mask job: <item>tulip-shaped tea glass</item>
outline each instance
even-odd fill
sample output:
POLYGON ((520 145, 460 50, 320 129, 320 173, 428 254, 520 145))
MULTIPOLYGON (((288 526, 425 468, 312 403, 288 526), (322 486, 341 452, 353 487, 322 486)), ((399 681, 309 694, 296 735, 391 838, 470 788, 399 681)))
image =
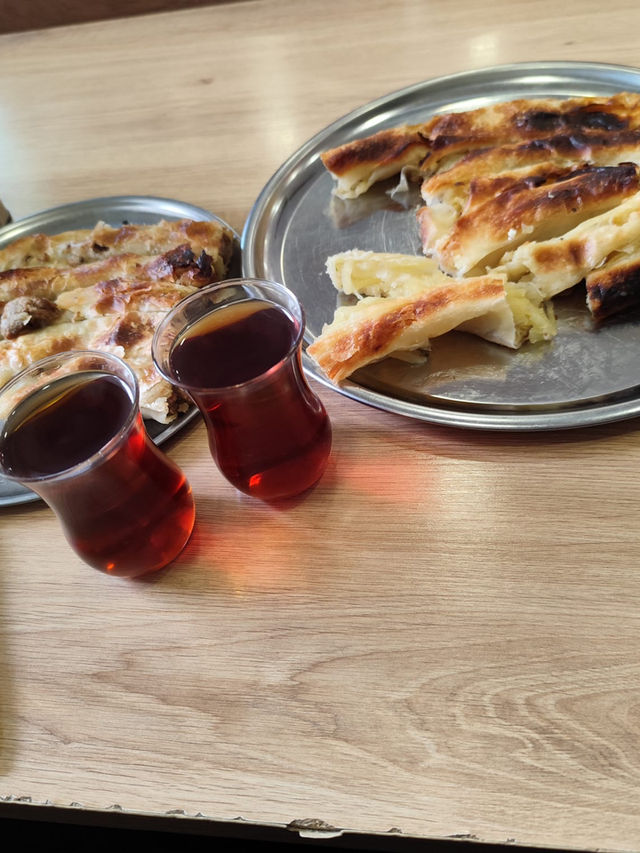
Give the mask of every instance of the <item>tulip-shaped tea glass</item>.
POLYGON ((331 427, 324 406, 308 385, 302 371, 300 350, 304 327, 303 311, 294 294, 279 284, 255 279, 234 279, 220 284, 207 286, 182 300, 162 321, 154 337, 153 354, 156 366, 167 380, 187 392, 202 412, 207 428, 211 453, 223 475, 239 490, 266 501, 273 501, 299 495, 317 482, 325 469, 331 446, 331 427))
POLYGON ((70 545, 83 560, 95 568, 117 576, 132 577, 165 567, 182 550, 191 535, 195 514, 192 492, 182 472, 156 447, 146 433, 138 405, 138 386, 134 373, 123 361, 112 355, 89 351, 73 351, 43 359, 20 373, 0 390, 0 470, 5 476, 32 489, 44 499, 58 516, 70 545))

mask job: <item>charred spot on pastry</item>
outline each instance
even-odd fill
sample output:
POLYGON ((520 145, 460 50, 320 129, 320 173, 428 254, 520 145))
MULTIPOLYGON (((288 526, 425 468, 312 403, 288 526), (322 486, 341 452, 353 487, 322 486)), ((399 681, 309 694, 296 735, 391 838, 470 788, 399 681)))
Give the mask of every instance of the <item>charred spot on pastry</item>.
POLYGON ((570 118, 575 121, 575 126, 582 127, 592 130, 617 131, 625 129, 628 125, 628 120, 604 110, 586 108, 569 114, 570 118))
POLYGON ((566 112, 547 110, 531 110, 514 116, 514 123, 519 130, 526 132, 551 133, 563 131, 567 133, 582 130, 597 130, 610 132, 624 130, 628 125, 628 120, 602 109, 580 107, 566 112))
POLYGON ((528 131, 535 131, 550 132, 557 131, 563 128, 562 116, 556 112, 544 110, 537 110, 514 116, 514 123, 518 129, 528 131))
POLYGON ((457 145, 465 140, 465 137, 457 135, 453 135, 437 134, 431 141, 431 147, 434 152, 438 152, 442 149, 457 145))
POLYGON ((174 273, 188 272, 192 271, 196 278, 208 283, 216 278, 216 273, 213 267, 213 260, 209 254, 203 249, 197 258, 189 244, 183 244, 162 255, 164 261, 174 273))
POLYGON ((409 148, 416 145, 423 146, 428 144, 422 134, 414 130, 392 129, 381 131, 371 136, 344 145, 323 154, 322 159, 326 167, 336 174, 340 174, 360 163, 382 163, 399 156, 409 148))
POLYGON ((594 318, 599 322, 630 307, 640 305, 640 263, 622 264, 618 267, 593 272, 587 279, 587 288, 589 307, 594 318))
POLYGON ((128 349, 141 341, 148 334, 148 324, 141 320, 135 316, 130 316, 124 318, 116 325, 108 339, 108 343, 128 349))
POLYGON ((138 284, 137 282, 129 283, 119 278, 114 278, 100 282, 96 285, 96 289, 100 295, 95 306, 97 313, 102 314, 106 314, 110 313, 117 307, 121 306, 126 299, 127 290, 132 291, 138 284))
POLYGON ((203 249, 196 262, 201 274, 206 278, 212 278, 215 274, 212 263, 212 258, 203 249))
POLYGON ((163 257, 166 261, 174 270, 178 270, 193 267, 196 263, 196 257, 189 244, 181 244, 181 245, 165 253, 163 257))
POLYGON ((32 330, 43 328, 54 322, 60 315, 60 309, 51 301, 43 297, 19 296, 7 302, 3 309, 0 324, 0 334, 8 339, 13 339, 32 330))

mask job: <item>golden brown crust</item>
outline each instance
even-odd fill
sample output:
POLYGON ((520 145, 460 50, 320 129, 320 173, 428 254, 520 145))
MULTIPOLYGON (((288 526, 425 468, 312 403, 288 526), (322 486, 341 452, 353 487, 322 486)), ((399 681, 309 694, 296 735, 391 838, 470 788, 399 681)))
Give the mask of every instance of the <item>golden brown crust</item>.
POLYGON ((193 293, 195 288, 191 286, 174 282, 152 281, 143 278, 139 280, 130 281, 117 278, 99 282, 91 287, 83 287, 60 294, 54 304, 68 315, 69 319, 78 320, 108 314, 122 314, 127 311, 135 310, 139 312, 168 311, 181 299, 193 293))
POLYGON ((424 180, 421 190, 425 201, 446 200, 464 200, 467 196, 471 183, 487 177, 489 181, 504 173, 508 174, 516 170, 530 170, 534 174, 536 165, 545 169, 553 167, 565 167, 582 162, 605 166, 625 162, 640 162, 640 129, 611 133, 559 135, 517 144, 498 145, 469 152, 447 169, 437 172, 424 180))
POLYGON ((620 93, 608 98, 552 98, 520 99, 471 110, 434 116, 420 124, 382 130, 373 135, 344 144, 323 153, 321 157, 325 166, 338 180, 337 194, 354 197, 365 191, 373 182, 397 173, 406 165, 418 165, 427 177, 455 160, 490 147, 509 146, 516 166, 518 160, 528 163, 553 158, 567 163, 590 159, 593 151, 605 152, 608 146, 637 147, 638 139, 635 133, 640 127, 640 95, 636 93, 620 93))
POLYGON ((86 325, 79 323, 60 323, 36 330, 12 340, 6 339, 0 341, 0 384, 3 384, 25 367, 42 358, 72 349, 98 348, 98 343, 102 341, 107 325, 114 326, 119 318, 112 317, 88 321, 86 325))
POLYGON ((633 251, 614 253, 603 266, 590 273, 586 278, 587 303, 593 317, 599 322, 630 308, 636 308, 640 303, 640 248, 633 251))
POLYGON ((580 282, 593 271, 602 266, 614 253, 623 251, 628 247, 640 246, 640 191, 611 210, 587 220, 561 236, 540 242, 525 242, 512 252, 505 254, 503 261, 503 270, 511 280, 520 280, 529 282, 535 286, 544 298, 548 299, 580 282))
POLYGON ((424 134, 428 132, 429 124, 416 126, 407 126, 379 131, 371 136, 342 145, 322 153, 321 158, 324 165, 334 175, 342 177, 355 167, 373 164, 378 165, 390 162, 405 163, 415 149, 419 149, 420 160, 428 150, 424 134))
MULTIPOLYGON (((429 221, 430 211, 427 207, 418 214, 422 224, 423 245, 428 252, 432 248, 443 269, 452 274, 466 273, 480 264, 493 266, 507 249, 519 245, 526 240, 550 239, 571 229, 586 219, 603 213, 631 196, 640 189, 639 169, 634 163, 608 167, 584 166, 562 170, 541 171, 533 178, 503 182, 502 187, 495 196, 477 200, 470 198, 469 206, 441 239, 429 246, 429 235, 425 234, 425 223, 429 221)), ((493 185, 501 187, 499 179, 493 185)))
POLYGON ((366 297, 356 304, 338 309, 332 324, 328 325, 307 350, 331 380, 340 382, 358 369, 395 351, 428 347, 429 340, 495 308, 505 297, 504 285, 501 279, 487 276, 469 279, 426 290, 421 294, 399 297, 366 297))
POLYGON ((146 257, 133 254, 113 255, 95 262, 74 267, 26 268, 8 270, 0 273, 0 307, 10 299, 20 296, 42 297, 53 299, 65 291, 91 286, 114 279, 125 281, 143 280, 161 282, 170 282, 197 287, 220 280, 208 254, 196 256, 191 249, 183 245, 170 250, 161 255, 146 257))
POLYGON ((432 154, 425 166, 430 169, 447 156, 484 147, 556 137, 570 137, 576 134, 618 133, 636 128, 640 123, 640 93, 620 93, 608 98, 576 98, 564 99, 552 98, 520 99, 496 104, 474 110, 443 115, 430 127, 429 142, 432 154))
POLYGON ((113 255, 130 254, 145 256, 160 255, 180 245, 187 245, 197 257, 204 251, 212 258, 218 277, 224 277, 233 249, 233 233, 216 221, 196 222, 184 219, 176 221, 161 221, 152 225, 124 225, 118 229, 99 222, 93 229, 79 229, 55 235, 38 234, 25 236, 0 250, 0 270, 30 267, 67 267, 90 263, 113 255))
POLYGON ((380 131, 369 137, 344 144, 321 154, 322 163, 338 180, 336 191, 337 195, 347 198, 352 198, 362 194, 375 182, 399 173, 402 169, 408 166, 418 167, 430 150, 424 134, 428 132, 429 122, 425 125, 407 126, 380 131))
POLYGON ((186 404, 179 394, 156 373, 151 356, 151 342, 158 323, 178 301, 203 285, 219 281, 226 273, 233 246, 233 233, 216 223, 183 221, 175 223, 160 222, 157 226, 125 226, 117 230, 100 223, 93 229, 54 236, 36 235, 16 242, 2 251, 4 261, 20 259, 28 264, 46 259, 51 267, 22 267, 0 272, 0 330, 4 336, 0 341, 0 386, 26 366, 41 358, 71 349, 96 349, 112 352, 128 361, 139 381, 142 414, 164 423, 171 420, 186 404), (89 263, 74 263, 97 254, 100 258, 89 263))
POLYGON ((109 315, 94 317, 81 321, 61 322, 36 330, 12 340, 0 340, 0 386, 4 384, 18 372, 41 358, 74 349, 93 349, 113 353, 128 362, 136 374, 139 383, 141 411, 145 417, 151 417, 163 423, 170 422, 184 406, 184 402, 169 384, 162 379, 156 371, 150 356, 151 343, 155 329, 164 315, 163 312, 142 314, 130 312, 121 315, 109 315))

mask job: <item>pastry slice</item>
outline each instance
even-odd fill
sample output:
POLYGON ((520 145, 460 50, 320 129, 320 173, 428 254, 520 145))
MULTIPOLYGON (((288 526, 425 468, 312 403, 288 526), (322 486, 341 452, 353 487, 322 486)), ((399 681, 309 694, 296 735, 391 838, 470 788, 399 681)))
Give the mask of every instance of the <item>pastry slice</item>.
POLYGON ((344 197, 355 197, 366 191, 373 183, 399 173, 406 166, 417 167, 426 176, 448 168, 470 153, 504 145, 516 146, 544 139, 556 139, 552 146, 559 151, 562 147, 567 152, 569 161, 576 162, 571 139, 582 140, 575 145, 585 147, 590 136, 602 146, 606 136, 612 137, 640 128, 640 93, 620 93, 610 97, 594 97, 521 99, 493 104, 472 110, 453 112, 427 118, 424 123, 385 130, 334 148, 321 155, 324 165, 337 181, 335 193, 344 197))
POLYGON ((640 94, 622 92, 609 97, 592 97, 519 99, 490 105, 479 109, 445 114, 432 123, 429 130, 430 157, 424 163, 425 170, 430 173, 449 166, 467 152, 493 146, 524 143, 539 139, 562 136, 615 134, 640 127, 640 94))
POLYGON ((211 258, 202 252, 198 256, 187 246, 179 246, 161 255, 144 257, 133 254, 113 256, 88 264, 66 268, 22 268, 0 272, 0 311, 10 300, 20 297, 35 297, 56 300, 61 293, 82 288, 88 288, 112 281, 124 282, 145 280, 149 282, 160 282, 199 287, 218 280, 211 258))
POLYGON ((640 188, 639 169, 634 163, 606 167, 586 165, 567 169, 536 169, 533 174, 498 178, 492 183, 497 191, 493 198, 484 181, 476 194, 470 194, 467 206, 453 224, 443 231, 428 206, 421 208, 418 215, 424 252, 434 256, 443 270, 453 275, 462 275, 471 271, 482 272, 496 263, 506 250, 516 247, 526 240, 544 241, 564 233, 585 220, 605 212, 636 193, 640 188))
POLYGON ((627 246, 640 246, 640 193, 636 193, 618 206, 607 212, 589 219, 562 235, 542 242, 525 242, 513 251, 505 253, 497 269, 505 273, 508 280, 531 284, 545 300, 574 286, 600 267, 616 252, 624 250, 627 246))
POLYGON ((166 314, 165 310, 141 312, 132 310, 119 317, 99 349, 105 348, 124 359, 133 370, 138 381, 140 400, 140 409, 143 416, 161 423, 169 423, 179 414, 187 410, 190 403, 180 389, 169 384, 156 370, 151 354, 152 342, 155 331, 166 314))
MULTIPOLYGON (((327 261, 327 271, 335 288, 344 293, 359 296, 406 296, 419 295, 432 288, 445 287, 457 284, 463 288, 469 279, 455 279, 443 273, 433 259, 397 253, 379 253, 356 250, 351 250, 330 257, 327 261)), ((544 302, 536 289, 528 285, 508 281, 505 276, 497 275, 504 287, 503 297, 491 311, 461 324, 460 328, 503 346, 517 348, 526 342, 535 343, 553 338, 557 330, 552 305, 544 302)))
POLYGON ((339 307, 336 311, 332 323, 324 327, 322 333, 306 350, 330 379, 339 383, 358 369, 398 351, 403 352, 427 348, 430 340, 496 308, 504 299, 504 287, 501 279, 487 276, 430 288, 407 296, 377 297, 364 297, 355 305, 339 307))
POLYGON ((341 145, 320 154, 325 168, 337 179, 335 194, 342 198, 356 198, 365 192, 375 183, 400 173, 404 167, 418 167, 430 149, 424 135, 428 132, 429 122, 423 125, 405 126, 377 132, 371 136, 341 145))
POLYGON ((421 195, 426 205, 418 212, 424 252, 434 250, 453 230, 461 216, 468 217, 485 205, 499 198, 509 198, 571 176, 578 167, 569 162, 544 161, 512 169, 507 169, 491 174, 479 174, 465 182, 449 174, 458 172, 455 166, 424 181, 421 188, 421 195))
POLYGON ((500 181, 505 177, 526 177, 528 169, 531 175, 537 175, 536 169, 565 168, 575 165, 585 164, 611 166, 626 162, 640 162, 640 128, 610 133, 574 133, 567 135, 557 135, 518 144, 506 144, 469 152, 448 169, 441 170, 423 180, 421 192, 425 202, 428 206, 441 205, 453 208, 457 214, 461 213, 471 192, 477 197, 495 195, 500 188, 500 181), (492 186, 494 179, 498 184, 492 186))
POLYGON ((109 337, 118 322, 118 317, 100 317, 81 323, 66 322, 50 324, 45 327, 11 339, 0 340, 0 388, 22 369, 43 358, 73 349, 98 349, 100 344, 109 337))
POLYGON ((595 321, 601 321, 629 308, 637 308, 640 304, 640 245, 637 244, 622 251, 613 253, 603 265, 594 270, 586 276, 587 305, 595 321))
POLYGON ((55 302, 55 306, 70 320, 83 320, 106 314, 122 314, 131 310, 144 313, 162 311, 167 312, 180 300, 198 289, 191 285, 168 281, 156 281, 143 278, 131 281, 116 278, 100 282, 90 287, 83 287, 61 293, 55 302))
POLYGON ((139 384, 140 406, 143 416, 152 418, 162 423, 170 422, 180 411, 186 410, 188 404, 176 390, 160 377, 156 370, 151 357, 151 343, 155 329, 164 316, 164 312, 146 313, 128 312, 121 315, 108 315, 98 316, 82 321, 59 322, 12 339, 0 340, 0 387, 23 369, 40 359, 70 350, 86 349, 110 352, 124 359, 134 370, 139 384))
POLYGON ((145 256, 161 255, 178 246, 187 245, 197 258, 203 251, 210 257, 218 279, 224 277, 233 251, 233 232, 217 221, 195 221, 184 219, 176 221, 163 221, 150 225, 137 225, 127 224, 115 229, 101 221, 92 229, 79 229, 54 235, 40 234, 28 235, 17 240, 0 250, 0 271, 28 267, 67 267, 90 263, 113 255, 130 254, 145 256))

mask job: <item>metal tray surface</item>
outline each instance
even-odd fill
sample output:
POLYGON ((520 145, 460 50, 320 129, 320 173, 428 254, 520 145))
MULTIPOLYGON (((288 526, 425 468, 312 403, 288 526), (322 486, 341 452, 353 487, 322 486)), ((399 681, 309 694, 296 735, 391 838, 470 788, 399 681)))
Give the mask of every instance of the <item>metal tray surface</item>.
MULTIPOLYGON (((322 151, 393 125, 418 123, 433 114, 470 109, 513 98, 544 96, 593 96, 640 90, 640 69, 594 63, 542 62, 502 66, 429 80, 383 97, 350 113, 314 136, 285 162, 261 191, 245 224, 242 239, 243 274, 281 281, 303 302, 307 323, 304 343, 308 345, 330 320, 342 297, 336 293, 324 268, 328 256, 352 248, 420 254, 421 248, 414 214, 420 198, 417 190, 391 197, 397 178, 374 187, 358 199, 344 201, 331 194, 335 183, 318 158, 322 151)), ((349 397, 391 412, 449 426, 495 430, 549 430, 602 424, 640 415, 640 315, 594 329, 580 288, 553 300, 558 318, 558 336, 552 341, 511 351, 459 332, 432 340, 432 352, 425 366, 411 366, 391 358, 362 369, 340 387, 331 383, 305 353, 304 362, 308 374, 349 397)))
MULTIPOLYGON (((55 234, 68 230, 93 227, 97 222, 102 220, 115 227, 128 222, 135 224, 153 224, 161 219, 175 220, 184 218, 205 221, 216 220, 229 227, 227 223, 205 209, 183 202, 164 198, 132 195, 98 198, 67 204, 39 212, 14 222, 0 229, 0 249, 22 236, 35 233, 55 234)), ((193 407, 166 426, 148 418, 145 423, 149 435, 157 445, 161 445, 177 433, 199 414, 197 408, 193 407)), ((20 504, 41 500, 34 492, 10 481, 0 475, 0 507, 20 504)), ((237 242, 236 254, 233 260, 234 274, 240 268, 240 237, 236 234, 237 242)))

